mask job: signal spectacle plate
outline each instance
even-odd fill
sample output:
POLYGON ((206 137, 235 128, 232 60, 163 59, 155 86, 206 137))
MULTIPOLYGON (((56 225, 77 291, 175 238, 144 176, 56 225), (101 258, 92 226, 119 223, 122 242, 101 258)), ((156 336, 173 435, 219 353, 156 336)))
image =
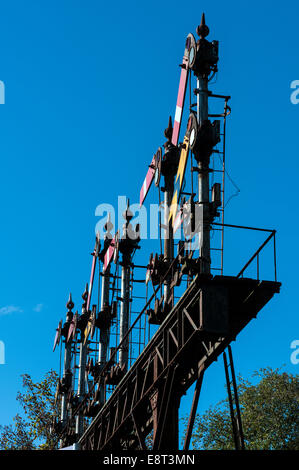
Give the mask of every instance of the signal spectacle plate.
POLYGON ((188 62, 189 68, 192 68, 193 67, 196 60, 197 49, 196 42, 196 41, 192 33, 189 33, 186 40, 186 49, 185 54, 188 58, 188 62))
POLYGON ((195 146, 197 141, 198 131, 198 125, 196 117, 194 113, 190 113, 188 120, 187 127, 187 134, 189 138, 189 146, 191 150, 193 150, 195 146))

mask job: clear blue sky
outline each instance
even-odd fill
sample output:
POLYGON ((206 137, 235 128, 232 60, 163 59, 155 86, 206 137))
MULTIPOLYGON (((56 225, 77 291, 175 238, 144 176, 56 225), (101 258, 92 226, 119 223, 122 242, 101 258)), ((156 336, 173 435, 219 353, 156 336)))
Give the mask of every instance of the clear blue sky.
MULTIPOLYGON (((5 343, 6 365, 0 365, 0 424, 8 424, 19 409, 15 397, 21 386, 20 374, 29 373, 38 381, 49 369, 58 367, 58 354, 51 353, 57 323, 65 314, 65 305, 70 289, 76 302, 81 302, 80 296, 89 277, 91 260, 90 253, 94 246, 95 208, 102 202, 115 204, 119 195, 127 195, 132 202, 138 202, 140 187, 154 151, 164 142, 163 131, 170 115, 174 116, 179 78, 179 69, 187 33, 194 33, 204 10, 211 38, 220 41, 219 75, 212 91, 231 95, 232 112, 228 123, 227 146, 227 168, 241 191, 238 197, 232 199, 226 210, 226 222, 277 229, 278 278, 283 283, 281 292, 240 335, 233 347, 236 370, 246 376, 260 367, 285 365, 288 372, 297 373, 299 365, 290 363, 290 343, 299 338, 297 284, 298 242, 298 131, 299 105, 292 105, 290 83, 299 78, 298 61, 298 2, 256 2, 191 1, 187 4, 179 1, 115 2, 65 0, 46 2, 12 0, 2 4, 0 19, 0 78, 5 84, 5 105, 0 106, 0 148, 1 170, 0 201, 1 214, 0 273, 0 340, 5 343)), ((220 359, 206 374, 199 409, 203 410, 224 396, 224 372, 220 359)), ((227 195, 235 190, 228 184, 227 195)))

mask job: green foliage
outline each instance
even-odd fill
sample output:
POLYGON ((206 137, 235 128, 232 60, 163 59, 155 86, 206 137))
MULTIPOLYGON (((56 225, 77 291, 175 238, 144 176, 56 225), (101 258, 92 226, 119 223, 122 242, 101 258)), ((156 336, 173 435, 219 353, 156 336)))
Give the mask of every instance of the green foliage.
POLYGON ((24 392, 17 393, 17 400, 21 405, 24 411, 24 418, 17 414, 13 419, 13 424, 8 426, 0 426, 0 450, 21 450, 50 449, 53 445, 56 436, 50 432, 54 417, 58 415, 59 411, 55 401, 55 393, 58 377, 55 371, 50 370, 41 382, 35 384, 30 375, 26 374, 22 375, 24 392))
MULTIPOLYGON (((280 373, 280 369, 263 368, 251 376, 257 380, 257 384, 238 376, 238 392, 246 450, 299 450, 299 416, 298 412, 299 398, 299 376, 286 373, 280 373)), ((234 449, 234 445, 228 400, 223 400, 213 407, 209 408, 204 414, 196 416, 191 442, 194 449, 215 450, 225 450, 234 449)), ((184 418, 185 423, 188 418, 184 418)))

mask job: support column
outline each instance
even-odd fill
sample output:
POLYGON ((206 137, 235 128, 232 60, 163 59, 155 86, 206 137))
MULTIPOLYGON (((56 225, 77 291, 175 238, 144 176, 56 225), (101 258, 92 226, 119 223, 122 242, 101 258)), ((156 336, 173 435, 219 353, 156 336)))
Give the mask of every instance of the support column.
MULTIPOLYGON (((168 221, 169 213, 169 209, 172 201, 173 193, 173 176, 165 175, 165 182, 164 205, 164 224, 167 229, 165 230, 166 234, 164 241, 164 259, 169 265, 173 259, 173 234, 172 221, 168 221)), ((167 277, 164 282, 164 302, 167 303, 170 296, 171 272, 167 277)))
POLYGON ((191 439, 193 428, 195 418, 198 404, 199 397, 201 389, 203 378, 204 370, 202 366, 199 371, 199 375, 196 384, 194 392, 191 410, 189 417, 186 433, 185 437, 183 450, 189 450, 189 447, 191 439))
POLYGON ((228 344, 229 361, 229 365, 227 359, 225 351, 223 354, 225 372, 227 387, 229 402, 231 418, 233 434, 235 445, 236 450, 245 450, 244 437, 241 416, 239 404, 238 393, 237 385, 235 375, 231 346, 228 344), (231 371, 231 377, 230 379, 229 372, 229 367, 231 371))
MULTIPOLYGON (((104 367, 107 361, 107 352, 109 344, 109 334, 110 332, 109 328, 106 329, 102 328, 100 330, 99 351, 98 360, 101 367, 104 367)), ((109 297, 110 275, 110 264, 102 275, 101 298, 100 311, 103 312, 105 306, 109 305, 109 297)))
POLYGON ((174 365, 169 366, 163 387, 160 388, 157 406, 157 410, 158 418, 155 424, 154 421, 154 437, 153 450, 158 451, 174 451, 178 450, 179 442, 179 417, 180 397, 176 389, 176 381, 177 367, 174 365))
MULTIPOLYGON (((174 255, 173 233, 172 220, 169 220, 169 213, 173 197, 174 187, 174 178, 177 171, 179 156, 178 147, 173 145, 171 141, 173 131, 171 118, 169 118, 168 126, 163 133, 168 140, 164 144, 165 151, 161 166, 161 172, 164 177, 164 188, 162 188, 164 192, 164 231, 165 235, 164 242, 164 260, 166 264, 166 268, 172 262, 174 255)), ((170 271, 164 282, 164 305, 169 302, 170 294, 170 287, 172 274, 170 271)))
POLYGON ((197 87, 195 91, 197 98, 197 129, 194 129, 195 139, 192 144, 193 153, 198 165, 197 169, 198 173, 198 203, 201 209, 198 215, 199 219, 201 268, 201 272, 205 274, 210 274, 211 265, 210 244, 210 225, 213 218, 210 208, 209 179, 210 167, 209 169, 210 157, 213 151, 213 147, 219 142, 219 136, 217 133, 217 122, 211 123, 209 119, 208 100, 209 95, 208 84, 211 73, 216 73, 217 69, 218 55, 218 41, 209 42, 206 38, 209 33, 209 29, 205 22, 205 14, 202 15, 201 23, 197 28, 197 33, 200 38, 196 44, 196 53, 193 49, 194 54, 191 66, 193 72, 197 79, 197 87))
MULTIPOLYGON (((61 420, 62 428, 64 428, 66 424, 67 420, 67 403, 68 385, 71 384, 71 351, 72 343, 71 341, 67 342, 67 337, 70 324, 73 318, 73 314, 72 310, 74 306, 72 299, 71 292, 66 306, 68 310, 66 317, 66 322, 64 325, 63 329, 65 332, 65 346, 64 357, 63 374, 62 383, 65 387, 65 388, 62 394, 61 405, 61 420)), ((59 447, 62 448, 63 446, 63 440, 60 440, 59 447)))
MULTIPOLYGON (((86 370, 87 354, 88 342, 84 342, 84 333, 87 323, 88 318, 87 317, 88 311, 87 313, 86 309, 88 294, 88 284, 82 296, 84 302, 82 305, 82 313, 78 321, 78 328, 80 328, 80 352, 78 368, 78 382, 77 395, 79 403, 82 401, 86 392, 86 385, 85 374, 86 370)), ((81 407, 76 417, 76 434, 78 438, 83 434, 84 428, 84 422, 83 411, 81 407)))
POLYGON ((123 215, 125 222, 123 226, 123 234, 121 239, 119 242, 119 250, 122 255, 122 259, 121 263, 122 268, 121 277, 121 297, 120 320, 120 334, 119 341, 122 343, 119 349, 119 365, 125 373, 128 369, 129 363, 129 336, 126 337, 129 328, 130 298, 130 277, 132 262, 132 255, 135 249, 139 248, 138 244, 140 239, 139 228, 139 224, 136 225, 134 230, 130 222, 133 218, 133 214, 129 208, 129 200, 127 203, 127 207, 123 215))
MULTIPOLYGON (((121 297, 120 320, 120 336, 119 338, 121 344, 129 328, 129 320, 130 298, 130 266, 131 258, 123 261, 124 265, 123 263, 121 274, 121 297)), ((129 338, 127 337, 122 344, 119 349, 119 363, 121 368, 125 365, 126 371, 128 367, 129 351, 129 338)))

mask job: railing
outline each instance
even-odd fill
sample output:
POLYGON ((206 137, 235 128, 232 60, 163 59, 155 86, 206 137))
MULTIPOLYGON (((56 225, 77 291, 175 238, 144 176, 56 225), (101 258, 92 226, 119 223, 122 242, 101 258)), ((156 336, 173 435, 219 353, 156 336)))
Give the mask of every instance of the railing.
POLYGON ((257 279, 259 279, 260 269, 260 252, 266 247, 273 238, 273 252, 274 274, 274 279, 277 283, 277 270, 276 247, 276 230, 267 229, 245 226, 243 226, 228 224, 212 223, 215 225, 224 227, 241 229, 271 233, 255 252, 236 276, 237 278, 242 277, 245 271, 253 262, 256 258, 257 268, 257 279))

